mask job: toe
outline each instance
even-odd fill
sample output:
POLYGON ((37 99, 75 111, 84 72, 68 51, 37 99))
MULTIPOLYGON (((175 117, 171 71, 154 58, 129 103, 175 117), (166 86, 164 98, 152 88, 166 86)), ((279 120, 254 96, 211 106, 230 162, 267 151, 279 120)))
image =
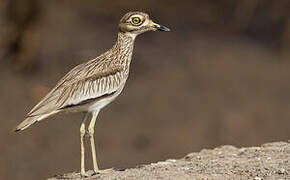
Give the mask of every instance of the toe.
POLYGON ((98 170, 94 170, 95 174, 106 174, 112 172, 113 170, 111 167, 110 169, 98 170))
POLYGON ((89 177, 90 175, 89 174, 85 172, 82 172, 80 173, 81 177, 89 177))

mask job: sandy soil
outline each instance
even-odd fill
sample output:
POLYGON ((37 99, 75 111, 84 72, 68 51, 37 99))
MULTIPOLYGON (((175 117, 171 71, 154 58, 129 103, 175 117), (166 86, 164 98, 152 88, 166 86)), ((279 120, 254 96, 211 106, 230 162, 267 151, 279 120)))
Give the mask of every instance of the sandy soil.
MULTIPOLYGON (((93 175, 87 179, 113 180, 114 179, 160 179, 219 179, 253 179, 257 180, 268 179, 290 179, 290 141, 287 142, 277 142, 264 144, 259 147, 236 148, 236 147, 228 145, 223 146, 213 149, 204 149, 198 153, 193 153, 189 154, 183 158, 178 160, 172 159, 147 165, 144 165, 134 168, 122 170, 115 170, 107 174, 97 175, 93 175)), ((65 179, 81 179, 79 173, 70 173, 63 175, 58 175, 48 180, 65 179)))

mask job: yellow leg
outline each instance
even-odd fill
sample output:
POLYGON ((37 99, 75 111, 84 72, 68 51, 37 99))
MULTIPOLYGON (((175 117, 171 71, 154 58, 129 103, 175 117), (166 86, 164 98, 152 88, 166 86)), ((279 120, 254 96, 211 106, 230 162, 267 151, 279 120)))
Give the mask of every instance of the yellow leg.
POLYGON ((97 173, 98 173, 99 170, 96 157, 96 153, 94 139, 94 128, 98 113, 99 113, 99 111, 95 111, 97 112, 92 113, 92 118, 89 125, 88 129, 90 138, 91 148, 92 156, 93 160, 93 164, 94 172, 97 173))
POLYGON ((95 146, 94 137, 94 128, 99 111, 94 111, 96 112, 92 113, 92 118, 89 125, 88 129, 90 138, 91 147, 93 162, 94 173, 99 174, 108 173, 112 171, 112 169, 100 170, 99 170, 97 162, 95 146))
POLYGON ((85 129, 85 124, 87 119, 89 115, 88 113, 87 113, 84 118, 81 124, 80 129, 80 135, 81 151, 81 176, 88 176, 88 175, 85 171, 85 149, 84 145, 85 147, 84 143, 85 129))

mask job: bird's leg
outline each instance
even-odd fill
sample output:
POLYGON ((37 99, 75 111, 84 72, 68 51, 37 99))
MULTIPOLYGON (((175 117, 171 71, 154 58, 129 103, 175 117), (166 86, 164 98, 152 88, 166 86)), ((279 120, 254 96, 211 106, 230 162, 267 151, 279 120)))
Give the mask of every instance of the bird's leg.
POLYGON ((94 137, 94 128, 99 111, 97 111, 92 114, 92 118, 89 125, 88 130, 90 138, 91 147, 93 162, 94 173, 99 174, 103 173, 107 173, 111 171, 113 169, 99 170, 97 162, 95 146, 94 137))
POLYGON ((99 170, 96 157, 96 153, 94 139, 94 128, 98 113, 100 112, 98 111, 97 111, 92 114, 92 118, 89 125, 88 130, 90 138, 91 148, 92 156, 93 160, 93 164, 94 172, 97 173, 98 173, 99 170))
POLYGON ((85 124, 87 119, 89 115, 90 114, 86 113, 84 118, 81 124, 80 129, 80 136, 81 152, 81 176, 85 176, 85 177, 89 175, 85 172, 85 152, 84 137, 86 132, 85 128, 85 124))

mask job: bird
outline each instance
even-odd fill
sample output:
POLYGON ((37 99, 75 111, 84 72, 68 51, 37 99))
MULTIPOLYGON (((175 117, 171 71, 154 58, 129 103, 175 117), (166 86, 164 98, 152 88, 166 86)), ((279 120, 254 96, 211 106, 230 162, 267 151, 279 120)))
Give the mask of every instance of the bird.
POLYGON ((86 133, 87 133, 90 141, 93 164, 93 168, 94 174, 106 173, 106 170, 100 170, 97 162, 94 138, 94 127, 100 110, 114 100, 122 91, 129 75, 130 63, 131 63, 135 39, 140 34, 150 31, 170 31, 170 29, 162 25, 152 21, 148 14, 138 11, 126 13, 121 19, 118 26, 118 30, 117 39, 113 47, 104 53, 97 57, 81 64, 69 71, 56 85, 27 115, 24 121, 23 121, 13 130, 17 131, 21 131, 36 123, 54 115, 62 113, 66 113, 79 112, 84 114, 84 118, 81 123, 80 128, 81 163, 80 176, 89 176, 85 169, 85 149, 84 142, 86 133), (86 120, 91 119, 88 126, 86 130, 86 120))

